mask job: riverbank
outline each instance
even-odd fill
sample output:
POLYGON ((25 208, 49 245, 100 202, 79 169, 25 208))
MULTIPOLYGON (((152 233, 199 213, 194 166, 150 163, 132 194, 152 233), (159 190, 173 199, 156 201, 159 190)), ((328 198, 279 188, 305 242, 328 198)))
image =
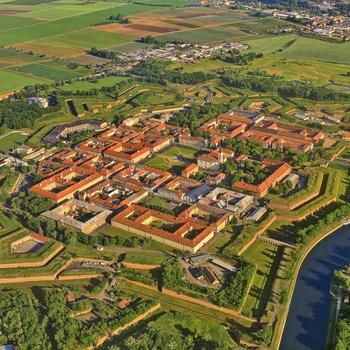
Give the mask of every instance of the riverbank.
POLYGON ((296 284, 301 267, 305 259, 313 248, 320 242, 325 238, 343 226, 342 222, 336 222, 328 227, 323 229, 319 235, 310 241, 310 243, 301 250, 300 255, 293 274, 291 278, 290 283, 288 290, 288 302, 287 304, 279 316, 275 326, 274 332, 274 336, 270 346, 273 349, 279 349, 283 334, 285 325, 287 318, 293 295, 296 284))

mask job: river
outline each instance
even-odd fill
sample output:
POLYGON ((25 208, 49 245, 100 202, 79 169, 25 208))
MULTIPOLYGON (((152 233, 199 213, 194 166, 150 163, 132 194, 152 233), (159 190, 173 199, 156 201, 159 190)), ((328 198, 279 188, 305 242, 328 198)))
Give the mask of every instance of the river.
POLYGON ((279 350, 323 350, 325 346, 329 313, 332 297, 329 292, 332 278, 334 270, 344 267, 350 261, 350 225, 345 225, 337 230, 317 244, 310 252, 301 266, 296 283, 279 350))

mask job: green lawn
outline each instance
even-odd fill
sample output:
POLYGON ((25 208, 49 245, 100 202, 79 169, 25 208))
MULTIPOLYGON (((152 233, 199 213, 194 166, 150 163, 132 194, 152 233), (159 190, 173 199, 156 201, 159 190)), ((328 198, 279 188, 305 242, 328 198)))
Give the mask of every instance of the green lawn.
POLYGON ((268 305, 271 294, 272 287, 279 265, 283 250, 283 249, 268 243, 256 241, 243 253, 243 257, 248 261, 253 263, 257 266, 257 270, 253 280, 253 282, 242 309, 243 314, 257 318, 269 319, 269 313, 272 307, 268 305))
POLYGON ((69 246, 67 247, 67 251, 71 253, 76 254, 76 256, 84 258, 99 259, 114 261, 115 261, 118 254, 114 253, 115 252, 101 251, 97 251, 96 248, 82 244, 82 243, 77 242, 74 246, 69 246))
POLYGON ((181 147, 173 147, 167 151, 162 154, 167 157, 178 156, 182 156, 189 159, 195 159, 195 155, 197 151, 181 147))
POLYGON ((20 132, 16 132, 14 133, 10 133, 3 137, 0 137, 0 151, 7 152, 13 147, 17 147, 25 142, 28 137, 28 135, 22 135, 25 133, 20 132))
POLYGON ((153 196, 144 202, 145 205, 150 205, 163 206, 165 204, 169 203, 169 201, 163 198, 157 196, 153 196))
POLYGON ((6 235, 15 231, 23 227, 21 225, 20 223, 15 216, 11 217, 11 218, 4 213, 4 212, 0 210, 0 223, 2 227, 0 229, 0 237, 6 236, 6 235))
POLYGON ((220 237, 212 244, 205 250, 208 252, 217 254, 223 246, 224 247, 229 242, 232 236, 231 234, 220 234, 220 237))
POLYGON ((149 265, 160 265, 166 260, 169 258, 167 255, 161 254, 144 253, 142 252, 138 253, 134 253, 128 252, 125 257, 126 258, 122 261, 133 263, 149 265))
POLYGON ((266 235, 271 238, 287 242, 293 242, 295 239, 295 226, 290 222, 279 220, 275 220, 269 227, 266 231, 266 235))

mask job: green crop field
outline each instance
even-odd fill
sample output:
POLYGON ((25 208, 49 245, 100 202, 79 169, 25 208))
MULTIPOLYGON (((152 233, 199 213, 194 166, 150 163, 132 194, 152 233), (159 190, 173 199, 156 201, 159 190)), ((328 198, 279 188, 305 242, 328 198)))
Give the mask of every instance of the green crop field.
MULTIPOLYGON (((33 19, 27 18, 22 18, 14 16, 8 16, 0 15, 0 32, 9 30, 10 29, 23 27, 35 24, 39 23, 33 19)), ((1 38, 6 34, 2 33, 1 38)), ((0 39, 1 43, 2 39, 0 39)))
POLYGON ((46 66, 42 64, 29 64, 31 65, 27 65, 19 67, 13 68, 14 70, 32 75, 37 77, 41 77, 49 79, 56 81, 63 80, 72 79, 80 77, 82 75, 77 73, 72 70, 64 70, 46 66))
POLYGON ((30 63, 40 63, 44 61, 44 59, 38 57, 33 55, 29 55, 25 53, 17 52, 11 50, 5 49, 0 49, 0 68, 2 68, 22 65, 30 63))
POLYGON ((183 22, 172 20, 167 20, 163 22, 165 22, 171 24, 177 25, 189 28, 199 28, 201 27, 192 23, 183 22))
POLYGON ((226 27, 222 26, 212 26, 212 27, 196 29, 168 34, 157 36, 158 39, 171 41, 176 40, 185 42, 204 43, 227 40, 237 40, 237 38, 241 38, 247 36, 247 34, 243 32, 226 27))
POLYGON ((33 44, 45 46, 46 45, 50 46, 69 47, 73 48, 78 49, 82 52, 90 49, 94 46, 100 48, 104 48, 109 47, 115 45, 121 44, 135 40, 137 37, 131 35, 110 33, 103 31, 92 29, 84 29, 84 30, 48 38, 49 39, 43 39, 33 42, 33 44))
POLYGON ((265 18, 259 19, 255 18, 251 18, 251 19, 243 21, 244 22, 235 22, 229 25, 231 26, 231 25, 237 28, 241 28, 247 30, 259 33, 262 33, 266 31, 272 31, 276 30, 277 27, 284 26, 286 25, 286 22, 282 20, 270 18, 265 18))
POLYGON ((20 75, 13 72, 5 71, 0 71, 0 94, 2 94, 17 90, 18 89, 22 88, 27 85, 34 85, 38 83, 42 83, 43 81, 42 79, 30 78, 26 76, 20 75))
POLYGON ((327 42, 315 39, 300 37, 295 43, 278 54, 281 57, 302 59, 315 60, 350 64, 350 43, 339 44, 327 42))
POLYGON ((285 35, 265 37, 259 37, 255 36, 244 38, 243 42, 249 45, 252 51, 262 53, 265 55, 270 54, 277 51, 282 48, 289 42, 298 37, 294 34, 289 35, 285 35))

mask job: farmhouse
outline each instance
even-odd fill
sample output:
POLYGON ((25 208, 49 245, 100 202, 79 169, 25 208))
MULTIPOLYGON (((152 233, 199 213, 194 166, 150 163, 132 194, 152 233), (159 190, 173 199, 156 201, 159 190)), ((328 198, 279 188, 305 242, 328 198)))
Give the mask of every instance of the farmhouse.
POLYGON ((111 221, 112 226, 117 227, 129 232, 145 237, 151 238, 156 241, 163 243, 178 249, 189 251, 195 253, 214 236, 214 231, 206 225, 201 225, 187 220, 183 218, 177 217, 152 210, 136 205, 131 206, 113 217, 111 221))

